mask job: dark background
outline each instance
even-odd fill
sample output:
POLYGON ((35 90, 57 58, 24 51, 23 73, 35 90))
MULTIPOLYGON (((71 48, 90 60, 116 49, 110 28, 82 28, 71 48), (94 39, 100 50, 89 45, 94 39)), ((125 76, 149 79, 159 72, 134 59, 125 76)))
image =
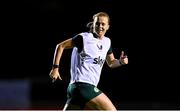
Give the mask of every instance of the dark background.
MULTIPOLYGON (((54 52, 56 44, 75 35, 80 32, 87 31, 86 24, 91 21, 94 14, 100 11, 105 11, 110 15, 111 21, 111 26, 107 34, 112 40, 112 45, 115 57, 119 58, 121 50, 124 50, 129 59, 129 64, 120 68, 110 69, 105 63, 99 86, 102 91, 108 95, 118 109, 179 109, 180 105, 179 84, 180 84, 178 76, 179 72, 178 68, 179 58, 179 49, 177 17, 177 8, 176 3, 162 2, 126 2, 107 0, 82 0, 78 1, 66 0, 25 0, 23 1, 1 1, 1 32, 0 47, 1 51, 0 58, 1 63, 0 84, 15 81, 14 85, 20 81, 28 80, 23 83, 28 83, 29 93, 27 100, 29 102, 27 106, 22 105, 18 106, 8 103, 4 105, 1 99, 0 104, 0 108, 3 109, 30 109, 61 109, 66 101, 66 90, 69 80, 69 72, 71 49, 64 51, 61 61, 60 67, 61 65, 60 71, 63 81, 57 81, 53 84, 48 76, 51 69, 54 52)), ((1 89, 0 93, 2 97, 6 97, 7 95, 3 93, 1 89)), ((8 93, 9 88, 5 89, 8 93)), ((13 99, 7 97, 11 101, 13 99)))

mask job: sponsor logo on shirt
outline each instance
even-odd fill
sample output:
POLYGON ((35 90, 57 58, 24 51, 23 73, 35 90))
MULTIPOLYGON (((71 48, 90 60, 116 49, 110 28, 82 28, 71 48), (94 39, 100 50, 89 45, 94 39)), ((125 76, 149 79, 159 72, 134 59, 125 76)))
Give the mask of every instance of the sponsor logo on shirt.
POLYGON ((98 65, 102 66, 105 60, 103 59, 99 56, 98 58, 94 58, 94 62, 92 63, 96 64, 100 64, 98 65))

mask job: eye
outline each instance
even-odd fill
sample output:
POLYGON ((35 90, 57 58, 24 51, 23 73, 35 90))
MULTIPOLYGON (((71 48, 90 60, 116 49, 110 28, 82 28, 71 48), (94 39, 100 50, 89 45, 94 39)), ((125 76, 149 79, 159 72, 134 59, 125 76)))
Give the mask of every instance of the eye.
POLYGON ((105 24, 105 23, 101 23, 103 27, 105 24))
POLYGON ((101 24, 98 22, 96 22, 96 25, 99 26, 101 24))
POLYGON ((105 23, 96 22, 97 27, 98 26, 103 25, 101 26, 105 26, 105 23))

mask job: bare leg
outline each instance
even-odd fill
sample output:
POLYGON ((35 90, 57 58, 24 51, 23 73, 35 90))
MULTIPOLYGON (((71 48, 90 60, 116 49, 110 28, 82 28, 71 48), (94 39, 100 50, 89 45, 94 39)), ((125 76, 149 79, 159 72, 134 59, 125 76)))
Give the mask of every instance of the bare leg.
POLYGON ((87 106, 88 107, 92 109, 105 110, 117 111, 117 110, 113 104, 112 103, 110 99, 103 93, 101 93, 101 94, 91 100, 86 104, 87 106))
POLYGON ((76 105, 74 105, 70 103, 71 99, 68 99, 63 109, 63 111, 70 110, 81 110, 82 108, 80 106, 76 105))
POLYGON ((70 104, 66 104, 64 108, 63 107, 63 111, 74 110, 81 110, 83 109, 79 106, 70 104), (67 106, 66 107, 66 105, 67 105, 67 106))

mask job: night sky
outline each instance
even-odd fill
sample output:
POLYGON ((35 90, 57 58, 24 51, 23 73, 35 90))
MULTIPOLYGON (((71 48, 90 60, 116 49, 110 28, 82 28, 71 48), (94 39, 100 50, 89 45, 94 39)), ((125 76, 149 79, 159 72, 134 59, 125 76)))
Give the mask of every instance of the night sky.
POLYGON ((109 0, 84 0, 79 1, 63 0, 44 0, 25 0, 23 1, 3 1, 1 9, 1 30, 0 47, 1 51, 0 58, 1 64, 0 81, 7 80, 5 81, 29 79, 30 80, 31 86, 31 103, 32 107, 58 107, 58 105, 63 106, 66 99, 66 88, 68 84, 70 75, 69 70, 70 63, 71 49, 65 50, 62 57, 60 65, 61 66, 60 71, 63 81, 59 81, 59 80, 52 84, 49 75, 51 68, 56 44, 64 40, 74 36, 80 32, 87 31, 86 24, 91 21, 94 14, 100 11, 104 11, 108 13, 111 19, 110 29, 107 33, 107 36, 111 38, 113 51, 116 58, 118 59, 122 50, 128 55, 129 61, 128 65, 114 69, 110 69, 105 62, 102 72, 102 75, 100 80, 99 87, 103 92, 107 94, 119 109, 138 108, 152 109, 154 104, 160 105, 154 108, 179 108, 180 98, 178 88, 180 83, 178 78, 179 70, 178 71, 179 56, 178 52, 179 48, 177 29, 177 20, 176 7, 175 3, 168 3, 146 2, 142 3, 138 2, 125 2, 109 0))

